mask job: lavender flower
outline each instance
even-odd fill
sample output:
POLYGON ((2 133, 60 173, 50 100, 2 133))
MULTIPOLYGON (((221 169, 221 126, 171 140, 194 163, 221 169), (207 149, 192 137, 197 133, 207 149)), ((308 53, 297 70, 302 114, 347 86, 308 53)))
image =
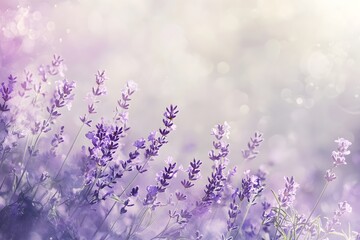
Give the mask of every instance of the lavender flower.
POLYGON ((246 220, 243 225, 242 228, 242 229, 244 233, 244 237, 245 235, 246 239, 253 239, 257 234, 259 230, 257 226, 252 222, 250 221, 252 220, 246 220))
POLYGON ((233 230, 235 230, 238 228, 238 224, 237 226, 236 221, 237 217, 241 212, 239 205, 236 204, 236 201, 234 197, 231 203, 230 202, 230 207, 228 211, 227 229, 228 233, 229 232, 233 230))
POLYGON ((289 178, 290 177, 284 177, 285 181, 285 188, 279 191, 279 194, 278 199, 282 207, 286 209, 292 206, 294 201, 296 197, 296 192, 299 187, 299 184, 295 182, 294 178, 293 177, 289 178))
POLYGON ((161 136, 157 137, 157 132, 151 132, 149 136, 148 135, 148 140, 150 143, 149 148, 148 146, 145 150, 144 158, 145 156, 145 161, 142 165, 140 164, 136 165, 136 168, 140 173, 146 171, 146 164, 154 159, 154 157, 158 156, 159 151, 162 146, 168 142, 167 139, 168 134, 176 128, 174 123, 173 122, 173 121, 176 117, 179 111, 177 110, 177 106, 170 105, 166 110, 164 114, 163 123, 165 127, 159 129, 159 132, 161 136))
POLYGON ((229 144, 223 140, 224 137, 227 138, 229 137, 230 131, 229 132, 230 126, 225 121, 224 124, 217 124, 212 130, 211 134, 215 136, 216 141, 213 141, 213 145, 214 149, 211 150, 208 155, 211 160, 214 161, 213 170, 211 177, 208 177, 208 183, 205 187, 205 196, 201 199, 205 202, 210 203, 218 201, 221 197, 222 193, 224 189, 224 185, 227 178, 224 173, 225 168, 228 163, 227 155, 229 154, 229 144))
POLYGON ((352 144, 351 142, 343 138, 340 138, 334 141, 338 144, 338 148, 337 151, 333 151, 332 154, 334 168, 340 165, 344 165, 348 164, 346 162, 345 156, 350 154, 350 152, 348 149, 352 144))
MULTIPOLYGON (((95 83, 96 83, 91 92, 87 94, 87 98, 89 102, 87 106, 89 115, 94 114, 96 113, 95 104, 99 103, 100 102, 98 98, 99 97, 106 94, 107 92, 106 88, 104 85, 105 81, 107 78, 105 75, 105 71, 98 71, 95 76, 96 80, 95 83)), ((92 120, 88 119, 87 115, 85 114, 81 117, 80 118, 81 122, 82 122, 90 127, 91 125, 92 120)))
POLYGON ((129 101, 131 101, 131 97, 138 89, 137 84, 132 81, 128 81, 124 89, 122 90, 121 97, 117 102, 118 103, 118 107, 116 107, 116 112, 114 118, 115 123, 119 122, 119 120, 124 127, 124 130, 127 131, 126 124, 127 126, 128 118, 128 114, 127 110, 129 109, 129 101), (119 110, 122 109, 122 111, 119 110))
POLYGON ((7 84, 4 82, 1 83, 0 91, 3 102, 4 103, 0 104, 0 111, 5 112, 9 111, 10 110, 8 104, 8 103, 13 97, 12 95, 14 91, 14 86, 16 82, 16 77, 9 75, 7 84))
POLYGON ((40 182, 42 182, 46 181, 46 178, 47 180, 50 176, 49 173, 45 171, 45 172, 42 173, 40 178, 40 182))
POLYGON ((54 157, 56 154, 55 152, 59 145, 64 142, 63 133, 64 135, 64 126, 61 126, 59 132, 54 135, 51 141, 50 155, 51 153, 54 157))
POLYGON ((195 185, 194 184, 193 182, 200 178, 200 173, 200 169, 199 169, 202 164, 203 163, 199 160, 196 161, 195 158, 192 163, 191 161, 188 170, 187 169, 188 174, 188 179, 185 179, 181 181, 181 183, 184 187, 185 188, 190 188, 195 185))
POLYGON ((327 182, 330 182, 336 179, 336 176, 332 169, 328 169, 326 172, 325 176, 324 176, 327 182))
POLYGON ((240 201, 244 200, 242 199, 247 199, 247 201, 251 204, 255 204, 255 202, 257 198, 261 193, 264 189, 264 184, 262 183, 262 179, 260 178, 256 175, 250 175, 250 171, 248 170, 244 172, 245 176, 246 177, 242 179, 242 182, 241 189, 238 194, 240 201))
POLYGON ((178 191, 175 193, 175 194, 178 201, 183 201, 187 199, 187 196, 184 194, 178 191))
POLYGON ((158 181, 158 192, 164 192, 167 187, 169 184, 169 182, 168 181, 172 179, 176 173, 177 171, 176 169, 175 171, 176 163, 168 163, 168 167, 165 167, 163 173, 162 171, 161 176, 158 181))
POLYGON ((228 144, 223 140, 224 136, 225 138, 229 138, 230 131, 230 127, 227 122, 224 122, 224 124, 217 124, 212 130, 211 134, 214 135, 217 141, 213 141, 213 145, 214 149, 212 149, 209 153, 209 158, 214 161, 218 161, 222 159, 225 164, 226 162, 226 156, 228 155, 229 151, 229 144, 228 144))
POLYGON ((223 182, 227 179, 226 178, 223 173, 223 170, 226 168, 221 164, 219 164, 219 165, 215 167, 215 169, 211 175, 211 177, 208 177, 208 182, 209 182, 206 186, 204 191, 205 195, 202 199, 202 201, 207 202, 215 202, 220 199, 224 184, 223 182))
POLYGON ((350 154, 350 150, 347 149, 353 144, 351 142, 343 138, 340 138, 334 141, 338 144, 337 151, 333 151, 332 154, 333 164, 332 168, 327 170, 325 175, 324 177, 327 182, 330 182, 336 179, 336 176, 334 172, 333 173, 333 169, 341 165, 345 165, 347 164, 345 156, 349 155, 350 154))
POLYGON ((330 219, 325 217, 326 221, 325 228, 325 230, 327 233, 334 232, 337 225, 341 225, 340 218, 345 212, 349 212, 348 213, 352 212, 352 209, 350 205, 345 201, 338 203, 338 208, 334 213, 332 218, 330 219))
POLYGON ((275 221, 275 211, 273 211, 273 210, 270 203, 266 201, 265 201, 263 202, 262 203, 262 217, 261 215, 262 221, 262 229, 264 232, 265 233, 270 233, 271 228, 271 224, 275 221))
POLYGON ((120 211, 120 214, 125 214, 127 212, 127 208, 130 207, 134 206, 134 204, 130 204, 130 199, 126 199, 123 204, 123 206, 120 211))
POLYGON ((65 68, 63 61, 64 61, 60 56, 54 55, 51 64, 46 65, 42 65, 38 67, 38 72, 41 77, 41 79, 43 82, 47 82, 48 80, 48 74, 52 76, 58 75, 63 76, 63 72, 65 68))
POLYGON ((195 233, 195 238, 193 239, 198 240, 199 240, 203 238, 203 235, 197 230, 195 233))
POLYGON ((136 187, 133 187, 131 191, 130 196, 135 197, 138 195, 139 190, 139 186, 134 186, 136 187))
POLYGON ((42 132, 46 132, 50 130, 50 125, 55 119, 61 115, 60 111, 58 110, 66 105, 69 109, 74 96, 73 91, 76 85, 75 82, 64 79, 63 81, 59 81, 55 91, 54 92, 50 102, 51 103, 50 107, 47 107, 47 110, 50 115, 49 119, 45 121, 44 119, 41 129, 42 132))
POLYGON ((106 94, 107 93, 106 86, 105 88, 104 83, 107 78, 105 75, 105 71, 104 70, 102 71, 98 71, 95 76, 96 78, 96 86, 92 88, 92 92, 94 96, 101 96, 106 94))
POLYGON ((146 198, 145 198, 143 203, 144 205, 148 205, 153 204, 156 199, 157 193, 158 195, 158 187, 154 185, 150 185, 146 188, 147 192, 146 198))
POLYGON ((89 149, 90 159, 94 161, 98 166, 104 167, 108 162, 112 161, 114 153, 118 146, 118 142, 120 138, 122 132, 122 128, 110 126, 105 123, 100 123, 96 125, 97 131, 89 132, 86 136, 92 141, 93 147, 89 149))
MULTIPOLYGON (((133 145, 135 147, 136 147, 135 151, 131 152, 128 154, 129 158, 125 161, 121 161, 121 165, 123 169, 123 171, 132 171, 133 169, 133 161, 138 158, 138 157, 140 154, 140 150, 145 148, 146 147, 146 143, 145 139, 141 138, 141 139, 136 140, 133 145)), ((123 174, 122 172, 121 174, 123 174)))
POLYGON ((211 135, 214 135, 217 140, 220 140, 225 137, 226 138, 228 139, 230 134, 230 127, 229 125, 225 120, 224 124, 217 124, 212 130, 211 135))
POLYGON ((112 188, 113 184, 115 184, 113 177, 119 177, 116 172, 116 167, 113 166, 109 168, 112 174, 107 174, 104 172, 105 168, 113 159, 116 151, 119 145, 118 142, 122 133, 122 128, 117 127, 109 126, 104 123, 96 124, 97 132, 88 132, 87 137, 92 141, 93 147, 89 148, 89 169, 86 175, 86 180, 85 184, 92 188, 96 183, 96 188, 93 193, 91 203, 97 203, 101 199, 105 200, 105 198, 109 195, 105 193, 104 197, 100 197, 100 191, 105 188, 112 188))
POLYGON ((25 71, 25 80, 21 82, 20 86, 21 88, 18 92, 18 94, 20 97, 27 98, 30 96, 25 94, 30 91, 34 88, 34 83, 33 74, 31 72, 27 71, 25 71))
POLYGON ((156 199, 157 194, 165 192, 166 189, 169 185, 169 180, 170 180, 174 177, 177 172, 176 167, 176 163, 174 163, 168 162, 168 167, 164 167, 164 169, 160 174, 159 179, 158 177, 156 189, 152 186, 148 186, 147 191, 148 192, 144 201, 144 205, 146 205, 153 204, 156 199))
POLYGON ((176 224, 182 225, 188 223, 190 218, 192 217, 192 214, 186 210, 180 210, 180 212, 170 210, 169 213, 170 218, 174 218, 176 220, 176 224))
POLYGON ((263 142, 264 139, 262 137, 263 134, 259 132, 255 132, 254 137, 252 138, 250 138, 250 140, 247 145, 248 149, 244 150, 242 150, 242 154, 244 159, 246 160, 250 160, 255 159, 259 152, 255 149, 258 147, 259 147, 261 142, 263 142))

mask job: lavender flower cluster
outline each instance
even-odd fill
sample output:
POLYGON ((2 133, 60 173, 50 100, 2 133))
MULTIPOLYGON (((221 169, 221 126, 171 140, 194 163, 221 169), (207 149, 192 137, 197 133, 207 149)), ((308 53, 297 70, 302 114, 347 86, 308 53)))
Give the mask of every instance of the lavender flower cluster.
POLYGON ((80 126, 72 140, 66 135, 67 131, 75 132, 72 126, 57 126, 58 121, 66 107, 70 110, 75 96, 76 86, 75 82, 67 79, 64 72, 66 68, 61 57, 55 56, 49 64, 39 66, 37 73, 39 77, 27 70, 24 76, 11 75, 1 82, 0 123, 0 208, 0 239, 209 239, 360 239, 360 234, 355 231, 341 231, 342 216, 353 210, 347 201, 340 201, 331 217, 314 216, 330 182, 336 179, 334 170, 345 164, 351 142, 342 138, 335 141, 338 145, 336 150, 332 152, 332 167, 325 171, 324 187, 310 212, 299 213, 296 198, 300 186, 293 176, 285 176, 285 187, 276 192, 267 188, 268 174, 262 169, 248 169, 247 162, 258 157, 261 144, 264 140, 262 133, 256 131, 242 152, 244 164, 229 159, 230 145, 229 141, 230 127, 228 123, 218 124, 211 130, 213 141, 207 160, 194 159, 189 162, 187 168, 182 167, 183 163, 168 156, 161 171, 154 176, 155 166, 161 164, 158 158, 161 150, 168 143, 170 134, 176 129, 175 122, 179 112, 177 105, 170 105, 165 109, 160 128, 126 146, 129 128, 129 109, 131 100, 138 87, 134 82, 126 83, 114 108, 114 116, 110 118, 96 118, 101 98, 107 94, 105 71, 97 71, 94 84, 87 95, 87 110, 79 116, 80 126), (74 146, 83 138, 87 144, 76 151, 74 146), (211 162, 212 167, 207 170, 205 161, 211 162), (199 181, 204 175, 206 183, 199 181))

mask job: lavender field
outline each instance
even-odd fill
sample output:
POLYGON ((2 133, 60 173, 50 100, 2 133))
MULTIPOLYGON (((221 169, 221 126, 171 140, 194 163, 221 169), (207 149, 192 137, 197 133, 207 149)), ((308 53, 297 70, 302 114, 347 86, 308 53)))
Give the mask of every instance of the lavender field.
POLYGON ((106 0, 99 1, 74 0, 0 0, 0 240, 18 240, 77 239, 81 240, 142 239, 242 239, 285 240, 328 239, 360 240, 360 149, 359 145, 360 89, 360 34, 359 1, 302 1, 270 0, 245 1, 225 0, 174 1, 106 0))

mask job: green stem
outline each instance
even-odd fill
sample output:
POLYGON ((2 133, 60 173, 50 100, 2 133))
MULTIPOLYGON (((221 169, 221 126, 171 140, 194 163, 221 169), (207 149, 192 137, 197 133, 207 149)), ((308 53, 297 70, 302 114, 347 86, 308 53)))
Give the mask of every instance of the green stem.
POLYGON ((93 235, 92 234, 92 238, 90 239, 94 239, 95 236, 102 226, 107 218, 110 214, 113 209, 116 205, 117 202, 115 201, 111 208, 109 210, 100 224, 97 228, 93 235))
MULTIPOLYGON (((131 229, 127 237, 127 240, 130 239, 130 238, 133 234, 137 232, 138 229, 141 225, 144 219, 145 215, 150 208, 148 206, 143 212, 141 215, 140 219, 139 220, 139 221, 132 232, 131 229)), ((140 212, 139 215, 140 217, 140 212)))
POLYGON ((4 184, 6 179, 8 176, 9 175, 5 175, 2 182, 0 186, 0 190, 1 190, 4 184))
POLYGON ((237 232, 236 231, 236 236, 235 234, 234 239, 236 239, 237 235, 240 233, 244 223, 246 219, 250 209, 251 205, 252 204, 248 203, 246 209, 244 216, 237 232))
POLYGON ((262 228, 263 224, 264 226, 265 219, 263 219, 259 228, 258 232, 256 236, 256 239, 259 239, 259 236, 261 232, 262 228))
POLYGON ((41 183, 38 183, 34 192, 33 196, 32 197, 33 202, 38 191, 40 184, 41 183))
POLYGON ((106 239, 109 234, 113 229, 115 225, 120 218, 121 214, 114 222, 111 226, 109 231, 108 231, 104 237, 102 237, 102 240, 106 240, 106 239))
POLYGON ((78 131, 74 140, 72 143, 72 144, 69 149, 64 160, 63 161, 61 166, 54 178, 55 181, 61 172, 71 152, 81 132, 84 125, 84 123, 83 123, 78 131))
MULTIPOLYGON (((313 208, 304 225, 305 226, 307 225, 311 217, 316 209, 322 198, 327 187, 329 183, 327 180, 316 202, 313 208)), ((298 240, 304 228, 302 228, 299 233, 298 237, 295 239, 298 240)))
MULTIPOLYGON (((16 184, 14 191, 10 199, 10 201, 11 201, 15 194, 25 174, 27 168, 33 155, 33 151, 34 151, 36 147, 42 133, 43 133, 42 129, 37 136, 33 145, 31 148, 31 153, 28 159, 28 160, 25 165, 21 175, 19 179, 16 184)), ((22 162, 24 162, 25 156, 26 156, 27 148, 28 147, 26 147, 23 154, 23 158, 22 162)), ((46 121, 44 125, 46 126, 49 122, 51 118, 51 114, 48 119, 46 121)))
MULTIPOLYGON (((158 238, 160 238, 168 229, 170 222, 172 218, 169 216, 169 219, 165 227, 160 233, 155 236, 156 237, 151 238, 151 240, 158 238)), ((178 210, 177 207, 179 203, 179 202, 178 200, 173 208, 176 209, 173 211, 177 211, 178 210)))
POLYGON ((164 229, 158 234, 152 238, 150 239, 153 240, 157 238, 161 238, 162 234, 165 233, 168 228, 169 225, 172 218, 170 217, 169 216, 169 220, 168 220, 166 225, 164 229))
MULTIPOLYGON (((23 171, 21 175, 21 176, 17 182, 16 179, 16 174, 15 177, 15 187, 13 192, 10 198, 10 202, 11 202, 16 192, 16 191, 18 188, 25 173, 25 171, 30 160, 31 156, 30 154, 29 159, 26 163, 23 171)), ((26 155, 29 142, 29 138, 28 136, 26 142, 25 147, 23 153, 22 159, 21 163, 24 163, 26 155)))
POLYGON ((282 226, 285 221, 286 221, 288 217, 289 219, 289 216, 286 211, 282 209, 280 204, 279 203, 278 214, 276 221, 276 229, 275 233, 274 238, 276 238, 278 232, 282 235, 284 239, 287 239, 287 237, 284 231, 281 226, 282 226), (283 214, 282 219, 280 219, 280 212, 282 211, 284 215, 283 214))
POLYGON ((2 166, 6 158, 5 157, 5 151, 3 151, 1 159, 0 168, 1 170, 2 168, 2 166))

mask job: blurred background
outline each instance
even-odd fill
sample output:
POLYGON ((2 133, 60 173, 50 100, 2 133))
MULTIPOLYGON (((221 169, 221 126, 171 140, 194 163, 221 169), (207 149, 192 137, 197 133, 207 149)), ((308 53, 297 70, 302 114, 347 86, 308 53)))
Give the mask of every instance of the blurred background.
MULTIPOLYGON (((353 143, 347 165, 336 169, 337 179, 330 186, 324 197, 332 201, 326 201, 319 207, 328 213, 336 208, 336 202, 347 200, 353 205, 353 220, 360 215, 360 207, 355 204, 360 194, 360 150, 358 143, 360 108, 360 34, 359 1, 322 0, 318 1, 297 1, 275 0, 239 1, 233 0, 165 1, 113 0, 91 1, 84 0, 62 1, 49 0, 45 1, 0 0, 0 78, 14 72, 20 75, 25 67, 34 68, 40 64, 50 62, 53 54, 63 56, 68 69, 66 77, 77 82, 77 99, 73 105, 75 111, 62 121, 75 127, 81 125, 75 112, 84 112, 84 98, 93 85, 95 71, 105 69, 109 79, 107 83, 108 95, 102 101, 99 116, 112 116, 122 88, 129 79, 138 83, 139 89, 131 101, 129 143, 140 137, 145 137, 160 126, 163 110, 170 104, 177 104, 181 110, 176 121, 177 129, 169 138, 169 143, 163 150, 159 159, 159 170, 163 165, 162 160, 171 155, 177 161, 185 166, 194 158, 204 160, 203 182, 206 182, 206 168, 211 173, 211 163, 207 156, 212 144, 211 129, 215 124, 227 121, 231 127, 230 145, 232 165, 239 165, 243 160, 241 153, 255 130, 263 131, 265 140, 260 149, 259 158, 240 166, 239 172, 261 166, 269 173, 269 188, 276 189, 283 187, 283 177, 293 175, 302 188, 297 201, 312 202, 322 188, 324 171, 332 165, 331 153, 336 147, 335 139, 342 137, 349 139, 353 143)), ((304 208, 312 208, 310 203, 304 208)))

